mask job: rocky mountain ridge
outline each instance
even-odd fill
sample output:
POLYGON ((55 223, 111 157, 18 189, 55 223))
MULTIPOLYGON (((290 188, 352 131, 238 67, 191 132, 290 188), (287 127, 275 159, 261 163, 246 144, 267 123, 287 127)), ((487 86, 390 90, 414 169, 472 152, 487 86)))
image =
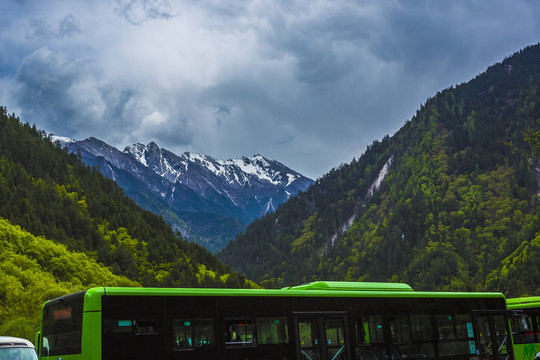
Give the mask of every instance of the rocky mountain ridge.
POLYGON ((278 206, 299 192, 307 189, 314 182, 279 162, 260 155, 226 160, 217 160, 207 155, 188 152, 179 155, 160 147, 154 141, 146 145, 140 143, 128 146, 122 151, 98 139, 91 137, 82 141, 51 135, 52 141, 58 141, 71 152, 79 153, 83 161, 92 166, 97 166, 105 175, 114 180, 142 207, 161 215, 178 231, 190 239, 199 243, 212 251, 218 250, 230 239, 243 230, 253 220, 269 212, 276 210, 278 206))

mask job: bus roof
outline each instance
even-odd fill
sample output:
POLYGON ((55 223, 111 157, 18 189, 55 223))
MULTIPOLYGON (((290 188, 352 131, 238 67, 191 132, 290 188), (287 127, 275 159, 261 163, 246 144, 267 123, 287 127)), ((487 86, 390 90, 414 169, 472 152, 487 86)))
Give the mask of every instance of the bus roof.
POLYGON ((506 300, 508 310, 509 309, 516 309, 531 308, 540 307, 540 296, 534 296, 532 297, 511 298, 506 300))
POLYGON ((406 297, 419 298, 423 297, 434 298, 476 298, 480 297, 485 298, 504 298, 503 293, 487 292, 435 292, 413 291, 411 287, 405 284, 388 284, 384 287, 379 283, 326 282, 317 282, 295 287, 289 287, 281 289, 254 289, 220 288, 151 288, 129 287, 113 287, 95 288, 87 291, 99 292, 103 292, 102 295, 138 295, 161 296, 199 296, 203 295, 210 296, 268 296, 285 297, 289 296, 306 297, 406 297))
POLYGON ((238 296, 259 297, 263 296, 282 297, 338 297, 393 298, 491 298, 504 299, 504 295, 500 293, 460 292, 432 292, 414 291, 408 284, 398 284, 384 283, 319 281, 313 283, 281 289, 240 289, 218 288, 151 288, 129 287, 102 287, 89 289, 85 294, 85 311, 92 311, 101 309, 101 296, 135 296, 139 295, 152 296, 238 296))

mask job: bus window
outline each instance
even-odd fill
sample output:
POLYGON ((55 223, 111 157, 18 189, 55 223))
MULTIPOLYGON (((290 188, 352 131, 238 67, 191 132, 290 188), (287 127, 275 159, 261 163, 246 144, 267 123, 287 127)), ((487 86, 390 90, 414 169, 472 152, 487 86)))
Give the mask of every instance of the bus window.
POLYGON ((412 337, 414 341, 432 341, 433 335, 430 315, 426 314, 414 314, 410 316, 411 321, 412 337))
POLYGON ((507 319, 503 316, 493 316, 493 319, 495 331, 495 335, 498 346, 498 354, 507 354, 508 352, 507 348, 510 341, 512 340, 508 339, 507 326, 507 319))
POLYGON ((523 314, 525 315, 513 316, 510 317, 510 322, 512 330, 514 343, 518 344, 535 342, 534 332, 532 325, 532 319, 529 315, 523 314))
POLYGON ((474 338, 474 334, 472 324, 472 318, 470 314, 456 314, 454 317, 456 331, 456 335, 458 339, 465 339, 474 338))
POLYGON ((357 343, 358 345, 355 350, 357 359, 364 360, 369 360, 388 359, 386 352, 386 348, 384 344, 382 315, 371 315, 369 316, 364 316, 356 321, 356 331, 357 343))
POLYGON ((197 347, 215 346, 215 342, 214 319, 185 319, 183 320, 173 320, 174 346, 174 351, 191 350, 197 347))
POLYGON ((369 331, 369 336, 372 343, 384 343, 383 331, 383 327, 382 316, 378 315, 373 315, 368 317, 369 331))
POLYGON ((287 319, 284 317, 277 318, 257 318, 257 338, 259 344, 280 344, 289 342, 288 334, 288 330, 287 319))
POLYGON ((135 336, 136 335, 154 335, 158 334, 157 320, 153 319, 148 320, 144 319, 146 320, 140 320, 134 321, 134 327, 133 327, 135 336))
POLYGON ((150 320, 146 319, 142 320, 110 319, 105 319, 103 325, 105 333, 129 333, 137 335, 154 335, 158 334, 157 327, 157 320, 153 319, 150 320))
POLYGON ((474 354, 476 351, 476 345, 473 339, 474 335, 472 324, 472 317, 468 314, 456 314, 454 315, 437 315, 437 320, 439 335, 439 354, 445 356, 453 356, 474 354))
POLYGON ((215 339, 214 320, 212 319, 198 319, 194 321, 195 327, 195 346, 198 347, 214 346, 216 343, 215 339))
POLYGON ((384 344, 382 316, 378 315, 372 315, 370 316, 364 316, 356 322, 356 327, 357 341, 358 345, 371 345, 372 347, 376 344, 384 344))
POLYGON ((51 356, 77 354, 81 353, 82 329, 82 320, 84 292, 80 292, 48 303, 44 306, 43 317, 43 341, 42 354, 46 356, 51 356))
POLYGON ((403 343, 411 341, 411 329, 409 317, 408 315, 396 315, 390 322, 390 327, 392 338, 393 343, 403 343))
POLYGON ((132 333, 133 331, 134 321, 132 320, 118 320, 106 319, 103 323, 103 329, 105 333, 132 333))
POLYGON ((455 330, 453 320, 451 315, 437 315, 436 318, 439 336, 439 340, 451 340, 455 339, 455 330))
POLYGON ((227 331, 225 336, 226 340, 226 345, 232 347, 255 346, 256 342, 255 330, 251 319, 246 319, 244 320, 226 320, 227 331))
POLYGON ((397 356, 408 359, 421 359, 433 357, 435 355, 434 346, 432 340, 432 334, 431 317, 427 314, 414 314, 410 315, 403 315, 395 316, 390 322, 390 326, 392 334, 392 342, 397 350, 397 356))
POLYGON ((174 344, 174 350, 190 350, 194 349, 194 345, 193 336, 194 329, 192 321, 188 320, 173 320, 174 344))

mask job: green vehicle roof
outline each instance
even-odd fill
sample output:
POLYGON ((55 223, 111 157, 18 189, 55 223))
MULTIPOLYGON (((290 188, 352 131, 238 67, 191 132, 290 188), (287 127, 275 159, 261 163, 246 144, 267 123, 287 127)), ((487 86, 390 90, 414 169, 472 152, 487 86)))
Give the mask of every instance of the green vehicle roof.
POLYGON ((374 297, 433 298, 497 298, 504 299, 504 295, 500 293, 454 292, 416 292, 409 285, 400 283, 352 282, 319 281, 307 284, 279 289, 235 289, 213 288, 148 288, 126 287, 102 287, 89 289, 85 295, 85 311, 96 311, 101 309, 101 296, 105 295, 112 296, 134 296, 138 295, 153 296, 249 296, 258 297, 262 296, 285 297, 374 297))
POLYGON ((506 300, 508 310, 509 309, 518 309, 531 308, 540 307, 540 296, 533 296, 535 297, 531 297, 511 298, 506 300))

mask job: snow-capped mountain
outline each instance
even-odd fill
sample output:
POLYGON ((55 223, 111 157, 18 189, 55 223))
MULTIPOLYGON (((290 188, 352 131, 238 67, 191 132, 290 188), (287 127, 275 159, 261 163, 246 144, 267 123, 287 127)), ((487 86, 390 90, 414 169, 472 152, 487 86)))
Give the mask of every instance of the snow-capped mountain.
POLYGON ((125 148, 124 153, 130 154, 141 163, 173 184, 171 197, 174 197, 176 186, 183 185, 193 190, 204 199, 217 206, 215 211, 220 213, 219 209, 223 209, 222 215, 231 214, 247 223, 275 209, 292 195, 306 189, 313 181, 290 169, 277 161, 268 159, 260 155, 227 160, 217 160, 209 156, 190 152, 186 152, 179 156, 165 149, 160 149, 155 143, 151 142, 146 146, 138 144, 125 148))
POLYGON ((90 138, 80 141, 51 135, 51 141, 58 141, 72 152, 79 153, 83 161, 92 166, 98 166, 102 173, 114 180, 125 190, 128 195, 142 207, 161 215, 185 236, 214 251, 220 248, 237 233, 243 231, 245 225, 268 212, 276 209, 282 203, 299 192, 307 189, 313 181, 274 160, 258 155, 227 160, 217 160, 209 156, 190 152, 177 155, 152 142, 147 145, 137 144, 126 147, 123 152, 95 138, 90 138))

